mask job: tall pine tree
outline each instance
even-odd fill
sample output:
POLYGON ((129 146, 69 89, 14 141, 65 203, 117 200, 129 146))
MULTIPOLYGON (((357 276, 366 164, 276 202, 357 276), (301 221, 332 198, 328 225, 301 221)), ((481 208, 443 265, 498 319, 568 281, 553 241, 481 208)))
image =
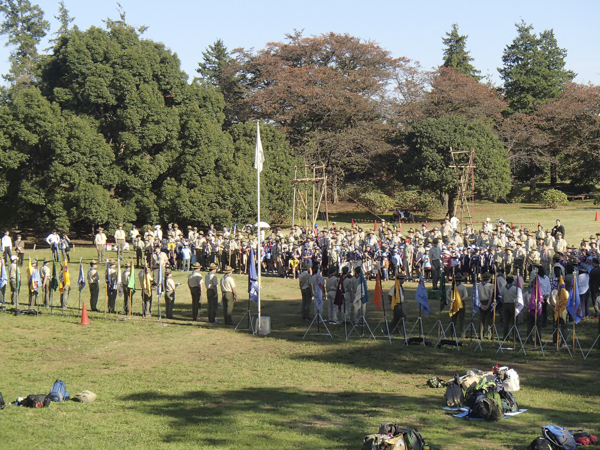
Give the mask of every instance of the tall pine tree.
POLYGON ((202 78, 213 85, 218 87, 220 84, 223 67, 230 63, 232 59, 226 47, 221 39, 217 39, 214 43, 207 48, 207 50, 202 53, 203 57, 203 62, 200 62, 197 72, 201 74, 202 78))
POLYGON ((9 36, 5 46, 16 46, 10 55, 11 68, 9 74, 3 75, 5 79, 15 84, 25 83, 30 85, 34 80, 34 74, 39 58, 37 46, 50 28, 49 24, 44 18, 44 13, 38 5, 32 5, 29 0, 6 0, 0 4, 0 12, 4 15, 4 19, 0 26, 0 34, 9 36))
POLYGON ((553 30, 547 30, 537 35, 533 30, 533 26, 523 22, 516 24, 518 34, 512 44, 506 47, 502 58, 504 66, 498 70, 504 82, 504 86, 509 103, 511 112, 530 113, 547 100, 558 96, 564 88, 566 82, 572 81, 577 76, 574 72, 565 69, 565 60, 568 50, 559 48, 553 30))
POLYGON ((55 32, 51 34, 56 37, 49 39, 49 43, 53 45, 57 43, 60 38, 68 34, 70 30, 70 26, 71 22, 73 22, 75 18, 70 16, 69 12, 66 8, 64 1, 61 0, 59 3, 59 14, 54 18, 59 21, 60 25, 59 29, 55 32))
POLYGON ((452 67, 461 73, 477 80, 481 80, 480 71, 475 69, 471 63, 473 60, 466 48, 466 43, 467 35, 460 35, 458 32, 458 26, 456 23, 452 25, 452 31, 446 34, 447 38, 442 38, 445 48, 443 52, 444 58, 443 67, 452 67))

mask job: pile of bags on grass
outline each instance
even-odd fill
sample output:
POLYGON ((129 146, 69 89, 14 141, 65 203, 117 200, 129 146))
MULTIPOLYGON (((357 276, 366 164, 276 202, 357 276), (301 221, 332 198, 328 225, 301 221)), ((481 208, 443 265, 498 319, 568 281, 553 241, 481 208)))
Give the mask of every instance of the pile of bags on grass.
POLYGON ((391 450, 395 449, 402 450, 429 450, 429 446, 426 444, 424 439, 416 429, 404 428, 395 423, 389 422, 384 422, 380 424, 378 433, 366 436, 363 441, 362 450, 391 450))
POLYGON ((562 427, 555 425, 547 425, 542 427, 542 435, 538 437, 529 445, 528 450, 574 450, 581 445, 597 444, 597 437, 582 430, 568 430, 562 427))
MULTIPOLYGON (((50 394, 31 394, 24 398, 19 396, 13 405, 17 406, 22 406, 34 408, 40 408, 49 406, 53 402, 63 402, 71 399, 69 394, 63 381, 57 380, 53 385, 49 393, 50 394)), ((73 400, 79 401, 83 403, 90 403, 95 401, 97 397, 95 393, 85 390, 77 394, 73 400)), ((0 409, 4 409, 6 404, 1 393, 0 394, 0 409)))

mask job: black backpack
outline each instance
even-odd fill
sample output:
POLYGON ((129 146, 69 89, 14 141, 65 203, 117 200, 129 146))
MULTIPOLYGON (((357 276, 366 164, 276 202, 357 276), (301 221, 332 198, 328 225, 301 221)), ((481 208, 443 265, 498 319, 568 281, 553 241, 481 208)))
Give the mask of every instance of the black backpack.
POLYGON ((403 435, 406 450, 423 450, 425 443, 424 439, 416 429, 400 427, 397 423, 385 422, 380 424, 378 435, 387 435, 391 434, 395 437, 399 435, 403 435))
POLYGON ((498 421, 504 418, 504 414, 501 408, 494 399, 485 397, 479 402, 475 406, 471 412, 471 417, 477 417, 482 418, 487 421, 498 421))
POLYGON ((519 411, 519 407, 514 396, 511 392, 506 391, 502 390, 499 395, 501 396, 502 409, 504 413, 511 412, 515 412, 519 411))
POLYGON ((50 396, 42 394, 36 395, 31 394, 25 399, 22 404, 27 407, 37 408, 46 407, 50 405, 51 401, 50 396))
POLYGON ((5 407, 5 402, 3 398, 2 393, 0 393, 0 410, 4 409, 5 407))
POLYGON ((545 438, 540 436, 533 440, 530 444, 527 450, 554 450, 551 443, 545 438))
POLYGON ((455 378, 448 386, 445 393, 445 398, 447 406, 452 407, 461 407, 465 405, 465 399, 462 388, 460 384, 460 378, 458 374, 455 374, 455 378))

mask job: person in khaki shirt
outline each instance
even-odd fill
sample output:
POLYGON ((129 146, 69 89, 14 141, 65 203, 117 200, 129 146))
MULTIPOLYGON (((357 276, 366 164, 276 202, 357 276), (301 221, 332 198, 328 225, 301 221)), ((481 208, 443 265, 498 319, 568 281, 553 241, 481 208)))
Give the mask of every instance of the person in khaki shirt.
POLYGON ((301 290, 302 302, 302 316, 303 320, 312 320, 312 317, 310 315, 310 308, 312 300, 312 287, 311 282, 310 266, 306 263, 302 265, 302 271, 298 277, 300 290, 301 290))
POLYGON ((126 238, 125 232, 123 229, 123 224, 119 224, 117 229, 115 232, 114 237, 117 248, 117 258, 121 260, 123 259, 123 251, 126 238))
POLYGON ((42 266, 39 271, 40 273, 40 280, 42 288, 42 299, 44 306, 48 306, 50 301, 50 284, 51 272, 49 266, 48 267, 49 260, 44 260, 42 266))
POLYGON ((89 287, 90 293, 90 309, 93 311, 98 311, 97 306, 98 299, 99 295, 99 276, 97 268, 97 261, 92 260, 90 264, 91 266, 87 274, 87 282, 89 287))
POLYGON ((166 314, 168 319, 173 319, 173 312, 175 300, 175 290, 178 285, 174 281, 172 278, 172 273, 170 269, 166 269, 165 274, 166 279, 165 286, 165 292, 166 314))
POLYGON ((192 321, 201 321, 199 316, 201 304, 202 290, 203 290, 202 281, 202 276, 200 272, 201 266, 197 261, 196 263, 192 264, 192 268, 193 272, 189 275, 188 280, 188 287, 189 287, 192 299, 192 321))
POLYGON ((237 302, 237 295, 235 282, 232 276, 233 268, 230 266, 226 266, 224 270, 224 275, 221 280, 222 304, 223 304, 225 324, 228 325, 233 325, 232 312, 233 314, 234 303, 237 302))
POLYGON ((98 261, 103 262, 105 261, 105 253, 106 245, 107 241, 106 236, 103 232, 103 228, 98 228, 98 232, 95 236, 94 243, 97 250, 98 261))
POLYGON ((219 322, 216 318, 218 305, 218 279, 216 273, 218 267, 215 263, 211 263, 208 268, 209 272, 205 278, 205 285, 207 293, 208 317, 208 321, 211 323, 219 322))
POLYGON ((488 272, 482 273, 482 282, 477 286, 481 307, 480 305, 479 312, 480 319, 479 328, 479 335, 482 340, 484 337, 484 333, 486 333, 488 328, 492 323, 493 319, 493 304, 494 285, 490 282, 493 276, 488 272))

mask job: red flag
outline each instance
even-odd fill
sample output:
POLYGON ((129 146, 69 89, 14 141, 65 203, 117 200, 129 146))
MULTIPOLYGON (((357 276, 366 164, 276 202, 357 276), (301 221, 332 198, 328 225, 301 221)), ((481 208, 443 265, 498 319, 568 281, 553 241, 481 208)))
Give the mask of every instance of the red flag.
POLYGON ((377 231, 378 227, 377 229, 377 222, 375 219, 374 224, 374 231, 377 231))
POLYGON ((354 227, 354 220, 352 217, 351 222, 351 226, 354 227))
POLYGON ((382 297, 382 287, 379 270, 378 270, 376 281, 374 293, 373 302, 378 308, 380 311, 382 308, 382 303, 381 305, 382 297))

